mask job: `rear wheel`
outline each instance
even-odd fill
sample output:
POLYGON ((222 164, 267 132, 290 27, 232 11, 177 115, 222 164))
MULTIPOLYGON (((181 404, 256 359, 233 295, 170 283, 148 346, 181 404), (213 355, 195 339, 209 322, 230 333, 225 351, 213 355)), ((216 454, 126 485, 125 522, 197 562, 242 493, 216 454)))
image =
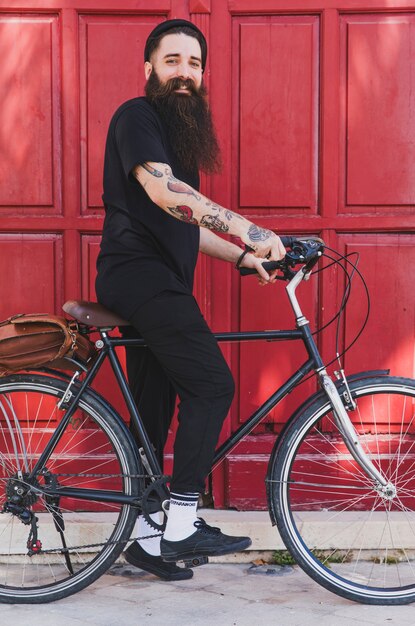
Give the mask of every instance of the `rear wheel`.
POLYGON ((284 543, 300 566, 320 584, 337 594, 352 600, 370 604, 403 604, 415 601, 415 381, 408 379, 381 377, 351 383, 351 391, 358 407, 348 414, 360 436, 361 444, 374 464, 394 487, 385 493, 370 480, 347 449, 336 425, 329 401, 322 396, 289 426, 272 455, 267 480, 271 509, 284 543))
POLYGON ((53 432, 65 413, 58 405, 67 386, 66 382, 56 378, 29 374, 11 376, 0 381, 0 512, 0 602, 15 603, 40 603, 59 599, 81 590, 102 575, 120 554, 133 529, 138 510, 129 505, 65 497, 58 497, 44 494, 44 486, 80 488, 111 491, 129 495, 138 495, 141 485, 138 478, 133 478, 140 470, 128 433, 109 410, 94 396, 86 392, 59 442, 42 472, 29 481, 28 476, 53 432))

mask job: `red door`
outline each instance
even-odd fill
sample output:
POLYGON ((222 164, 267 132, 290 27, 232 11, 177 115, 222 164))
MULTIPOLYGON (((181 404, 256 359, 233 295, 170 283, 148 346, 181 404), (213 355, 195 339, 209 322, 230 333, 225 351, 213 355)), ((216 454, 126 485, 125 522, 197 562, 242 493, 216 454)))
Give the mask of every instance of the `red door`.
MULTIPOLYGON (((415 164, 415 4, 405 0, 181 0, 84 0, 81 9, 75 0, 8 0, 0 10, 2 121, 0 136, 0 259, 3 279, 0 284, 0 318, 22 311, 59 311, 64 300, 75 298, 94 299, 95 262, 102 223, 101 183, 104 141, 110 116, 120 102, 143 92, 142 53, 147 34, 159 21, 171 17, 187 17, 199 25, 207 36, 210 50, 206 78, 223 151, 224 173, 203 182, 205 192, 216 201, 280 233, 315 233, 340 252, 358 251, 371 292, 372 314, 363 338, 344 358, 349 373, 366 368, 390 368, 395 374, 414 376, 414 318, 415 164)), ((198 267, 196 295, 213 330, 281 328, 292 324, 282 285, 260 290, 254 278, 243 279, 229 266, 202 257, 198 267)), ((216 505, 259 509, 265 507, 264 477, 268 455, 276 435, 292 410, 315 386, 310 380, 291 396, 214 471, 213 488, 216 505)), ((236 377, 238 392, 222 436, 234 430, 305 357, 301 346, 257 343, 223 348, 236 377)), ((304 309, 310 320, 322 326, 336 313, 344 286, 344 277, 332 270, 304 288, 304 309)), ((361 293, 357 285, 342 325, 342 347, 351 341, 362 320, 361 293)), ((332 326, 318 340, 327 362, 334 354, 334 331, 332 326)))

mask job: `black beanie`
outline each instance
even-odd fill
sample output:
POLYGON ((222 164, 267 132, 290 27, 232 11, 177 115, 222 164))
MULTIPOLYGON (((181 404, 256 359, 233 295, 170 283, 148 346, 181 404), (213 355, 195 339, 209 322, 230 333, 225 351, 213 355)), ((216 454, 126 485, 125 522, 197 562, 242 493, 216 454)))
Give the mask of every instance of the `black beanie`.
POLYGON ((155 27, 148 37, 145 45, 144 54, 144 61, 150 61, 151 44, 162 35, 167 33, 172 29, 179 27, 186 27, 192 29, 195 33, 195 37, 199 42, 201 49, 201 55, 202 69, 205 69, 207 54, 207 42, 201 30, 191 22, 183 19, 171 19, 173 20, 168 20, 161 23, 155 27))

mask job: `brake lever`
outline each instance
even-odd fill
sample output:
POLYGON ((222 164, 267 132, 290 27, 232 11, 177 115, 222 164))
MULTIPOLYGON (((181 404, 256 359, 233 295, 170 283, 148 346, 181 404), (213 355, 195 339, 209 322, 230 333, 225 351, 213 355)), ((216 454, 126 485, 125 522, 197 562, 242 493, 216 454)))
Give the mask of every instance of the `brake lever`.
MULTIPOLYGON (((269 273, 276 270, 279 270, 283 273, 280 275, 276 275, 275 278, 279 280, 290 280, 296 275, 297 271, 294 271, 284 260, 280 262, 278 261, 265 261, 262 265, 265 270, 269 273)), ((258 275, 257 271, 252 268, 248 268, 240 267, 239 270, 241 276, 252 275, 258 275)))
MULTIPOLYGON (((289 281, 296 275, 299 270, 292 269, 297 265, 304 264, 302 270, 304 272, 304 265, 308 274, 311 270, 322 254, 315 255, 315 250, 310 249, 310 240, 307 239, 303 241, 289 237, 282 237, 283 244, 292 246, 291 250, 287 251, 285 257, 280 261, 265 261, 262 265, 267 272, 271 272, 277 269, 281 271, 281 275, 274 277, 279 280, 289 281)), ((243 276, 257 273, 255 269, 239 268, 240 274, 243 276)), ((254 252, 254 250, 245 244, 245 251, 254 252)), ((323 240, 316 240, 316 246, 323 240)))

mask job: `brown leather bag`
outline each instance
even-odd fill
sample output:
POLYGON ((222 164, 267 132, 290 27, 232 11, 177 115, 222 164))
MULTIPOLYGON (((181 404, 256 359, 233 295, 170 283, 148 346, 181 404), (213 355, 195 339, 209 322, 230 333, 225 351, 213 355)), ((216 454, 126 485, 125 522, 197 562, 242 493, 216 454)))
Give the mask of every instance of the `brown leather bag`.
POLYGON ((63 358, 68 356, 88 368, 94 362, 97 352, 94 345, 87 336, 80 334, 78 324, 62 317, 45 314, 19 314, 0 322, 0 377, 24 369, 34 369, 43 366, 72 370, 76 368, 76 364, 63 358))

